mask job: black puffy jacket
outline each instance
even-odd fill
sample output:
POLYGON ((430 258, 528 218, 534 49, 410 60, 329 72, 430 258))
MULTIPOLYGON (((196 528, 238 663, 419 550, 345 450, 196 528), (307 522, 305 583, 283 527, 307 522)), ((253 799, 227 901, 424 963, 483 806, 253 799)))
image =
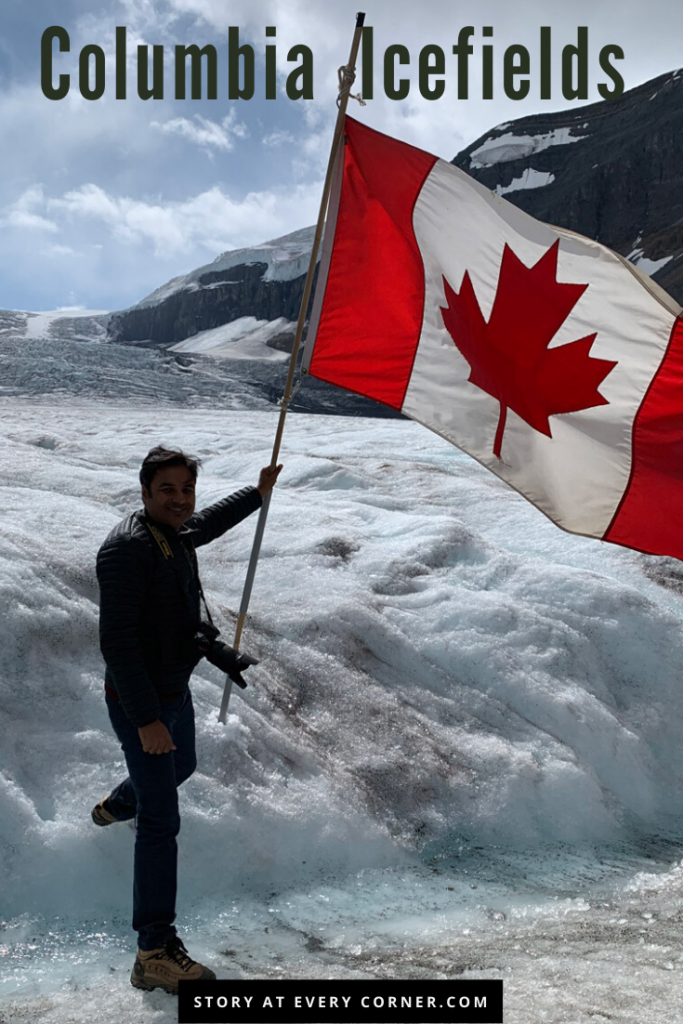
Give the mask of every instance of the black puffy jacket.
POLYGON ((128 717, 137 728, 159 719, 161 698, 185 690, 198 659, 192 639, 201 618, 197 565, 194 548, 210 543, 261 506, 262 498, 256 487, 245 488, 192 516, 180 530, 152 521, 144 510, 134 512, 113 529, 97 554, 97 573, 100 589, 100 646, 106 665, 105 683, 115 690, 128 717), (160 530, 168 545, 165 554, 147 524, 160 530))

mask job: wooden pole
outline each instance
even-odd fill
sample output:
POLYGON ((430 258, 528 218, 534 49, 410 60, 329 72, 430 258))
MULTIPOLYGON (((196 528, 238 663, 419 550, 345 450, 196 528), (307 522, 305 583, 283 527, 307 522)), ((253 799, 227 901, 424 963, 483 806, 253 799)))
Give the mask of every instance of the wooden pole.
MULTIPOLYGON (((358 13, 348 64, 343 69, 343 77, 340 81, 340 92, 337 100, 338 111, 310 261, 301 302, 297 326, 273 449, 270 466, 276 469, 286 417, 291 396, 299 351, 306 317, 329 200, 335 162, 343 132, 345 115, 351 86, 355 76, 355 67, 361 39, 365 13, 358 13)), ((248 609, 272 492, 265 498, 261 508, 254 539, 233 645, 234 649, 239 650, 243 628, 248 609)), ((232 682, 227 676, 218 721, 226 722, 232 682)))

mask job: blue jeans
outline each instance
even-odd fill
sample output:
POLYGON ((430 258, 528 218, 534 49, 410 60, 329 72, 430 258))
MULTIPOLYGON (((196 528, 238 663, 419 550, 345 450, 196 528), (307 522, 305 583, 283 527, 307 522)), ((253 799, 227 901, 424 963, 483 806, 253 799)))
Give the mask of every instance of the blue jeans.
POLYGON ((121 744, 130 776, 113 789, 107 801, 111 814, 120 821, 136 818, 136 833, 134 863, 134 906, 132 926, 138 933, 138 947, 144 951, 159 948, 175 935, 174 927, 177 880, 177 837, 180 827, 177 787, 193 773, 196 767, 194 711, 189 688, 186 693, 174 700, 161 703, 161 721, 167 726, 177 750, 164 754, 149 754, 144 752, 137 728, 129 720, 119 702, 106 695, 106 702, 113 729, 121 744))

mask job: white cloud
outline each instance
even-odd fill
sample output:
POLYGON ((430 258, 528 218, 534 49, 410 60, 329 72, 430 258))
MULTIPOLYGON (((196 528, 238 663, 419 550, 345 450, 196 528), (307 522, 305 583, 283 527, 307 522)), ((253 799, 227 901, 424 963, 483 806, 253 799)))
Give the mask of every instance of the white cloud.
POLYGON ((5 225, 22 229, 48 231, 57 233, 58 229, 56 224, 37 214, 19 210, 11 210, 2 223, 5 225))
POLYGON ((55 232, 59 231, 57 225, 37 212, 45 203, 44 192, 42 184, 35 184, 26 189, 16 201, 6 208, 5 214, 0 220, 0 225, 22 229, 55 232))
POLYGON ((19 210, 32 210, 40 206, 44 203, 44 189, 42 184, 38 183, 31 186, 23 192, 17 201, 13 204, 13 208, 19 210))
MULTIPOLYGON (((170 0, 170 5, 176 13, 193 14, 198 21, 209 25, 216 31, 226 33, 229 26, 238 25, 246 34, 258 30, 262 36, 265 24, 280 26, 278 21, 279 5, 277 0, 231 0, 230 5, 221 0, 170 0)), ((136 2, 136 0, 127 0, 127 2, 136 2)))
MULTIPOLYGON (((161 34, 167 34, 172 28, 177 16, 172 6, 166 6, 158 0, 117 0, 124 16, 122 20, 117 19, 116 24, 124 24, 134 33, 150 33, 154 36, 161 34)), ((102 16, 93 14, 92 20, 102 16)))
POLYGON ((236 121, 236 112, 234 108, 220 123, 215 122, 200 115, 196 114, 192 120, 182 117, 174 118, 163 123, 156 121, 151 122, 151 127, 165 134, 177 134, 210 151, 210 147, 226 151, 232 150, 234 146, 234 139, 247 137, 248 132, 245 124, 236 121))
POLYGON ((264 136, 261 141, 263 145, 270 147, 275 147, 284 144, 290 144, 296 141, 294 136, 289 130, 276 130, 264 136))
MULTIPOLYGON (((34 67, 9 61, 0 88, 0 132, 4 189, 0 195, 0 275, 7 304, 51 308, 74 288, 98 308, 134 301, 170 274, 184 273, 227 247, 247 245, 314 223, 336 115, 337 68, 347 61, 358 3, 344 0, 332 5, 313 0, 117 0, 109 5, 76 4, 68 23, 72 52, 57 57, 54 72, 72 74, 69 97, 53 103, 42 95, 34 67), (219 102, 174 100, 174 44, 214 44, 219 52, 219 102), (255 47, 257 88, 251 102, 229 102, 227 31, 238 24, 241 42, 255 47), (289 47, 301 42, 314 53, 314 101, 289 101, 282 91, 289 47), (165 99, 146 102, 137 97, 137 45, 164 45, 165 99), (85 101, 78 89, 78 52, 85 43, 102 45, 106 58, 106 92, 99 102, 85 101), (115 99, 115 26, 127 26, 128 100, 115 99), (277 44, 278 99, 265 101, 264 46, 277 44), (241 143, 236 120, 224 118, 234 108, 252 137, 241 143), (51 273, 35 275, 35 254, 43 249, 51 273), (26 183, 42 180, 45 193, 37 185, 16 199, 26 183), (265 25, 277 26, 276 38, 265 37, 265 25), (56 242, 86 259, 59 252, 56 242)), ((367 24, 374 27, 374 99, 362 109, 352 102, 348 111, 365 124, 448 159, 499 122, 577 104, 563 101, 561 86, 562 46, 576 42, 578 24, 590 26, 590 95, 597 100, 596 83, 604 78, 596 58, 602 44, 619 43, 627 54, 620 67, 629 87, 679 65, 683 9, 660 0, 649 3, 583 0, 556 7, 527 0, 522 18, 516 7, 494 0, 484 8, 473 0, 434 0, 416 7, 414 0, 367 0, 367 24), (502 83, 503 55, 511 43, 527 45, 532 59, 531 90, 526 100, 507 100, 502 83), (446 54, 446 93, 436 103, 422 99, 418 87, 418 57, 425 43, 439 43, 446 54), (412 62, 400 72, 412 81, 409 99, 395 103, 383 94, 383 53, 394 42, 407 45, 412 62), (467 102, 457 97, 457 58, 450 52, 461 26, 476 25, 467 102), (552 101, 539 101, 539 26, 552 25, 552 101), (494 101, 482 100, 482 24, 494 26, 494 101), (660 31, 664 14, 670 31, 660 31)), ((9 23, 4 53, 15 52, 16 29, 9 23)))
POLYGON ((118 203, 111 199, 103 189, 93 183, 89 183, 75 190, 69 191, 60 199, 49 199, 50 208, 57 210, 62 209, 70 213, 93 216, 111 223, 116 223, 119 215, 118 203))
POLYGON ((294 190, 251 192, 238 201, 216 186, 184 201, 176 202, 153 202, 111 195, 95 184, 89 183, 48 202, 49 209, 57 215, 61 213, 71 218, 89 218, 102 222, 117 240, 124 243, 151 244, 157 257, 171 257, 179 253, 189 253, 194 249, 208 250, 213 254, 228 249, 257 243, 312 223, 316 219, 321 184, 297 186, 294 190))
POLYGON ((41 255, 49 257, 56 257, 56 258, 68 256, 75 256, 79 255, 74 249, 69 246, 59 245, 53 245, 40 251, 41 255))

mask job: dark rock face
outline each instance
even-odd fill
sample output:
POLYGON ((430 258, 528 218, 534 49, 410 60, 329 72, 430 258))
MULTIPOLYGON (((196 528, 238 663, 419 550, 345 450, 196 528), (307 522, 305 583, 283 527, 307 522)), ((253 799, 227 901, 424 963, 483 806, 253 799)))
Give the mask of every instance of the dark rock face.
POLYGON ((186 339, 202 331, 214 328, 246 316, 270 321, 283 317, 291 321, 297 319, 305 278, 301 277, 288 281, 267 281, 263 280, 266 264, 253 263, 219 271, 208 271, 198 278, 199 288, 180 290, 156 304, 136 307, 116 314, 111 318, 109 329, 111 340, 121 343, 147 341, 166 346, 186 339))
POLYGON ((595 239, 626 256, 640 249, 648 261, 674 257, 651 276, 679 302, 683 304, 683 73, 673 71, 625 93, 619 100, 602 102, 570 110, 521 118, 492 130, 457 155, 452 162, 492 190, 498 189, 510 202, 542 221, 569 229, 595 239), (485 151, 479 159, 472 156, 485 142, 510 136, 539 138, 564 127, 569 130, 569 135, 579 141, 549 146, 528 155, 489 163, 485 151), (504 188, 532 171, 555 175, 550 184, 506 192, 504 188))
MULTIPOLYGON (((179 289, 157 302, 145 303, 113 315, 109 322, 109 342, 118 345, 133 345, 137 348, 165 349, 202 331, 212 329, 246 316, 269 321, 284 318, 289 321, 278 334, 267 342, 268 347, 291 353, 306 275, 284 281, 263 279, 267 264, 251 263, 216 271, 209 269, 197 276, 192 287, 179 289)), ((258 400, 264 399, 276 405, 283 395, 289 364, 246 360, 215 359, 201 354, 170 352, 165 358, 193 374, 193 384, 205 391, 202 373, 207 373, 213 387, 218 379, 233 380, 258 400)), ((381 404, 309 377, 290 405, 292 412, 399 418, 401 414, 381 404)))

